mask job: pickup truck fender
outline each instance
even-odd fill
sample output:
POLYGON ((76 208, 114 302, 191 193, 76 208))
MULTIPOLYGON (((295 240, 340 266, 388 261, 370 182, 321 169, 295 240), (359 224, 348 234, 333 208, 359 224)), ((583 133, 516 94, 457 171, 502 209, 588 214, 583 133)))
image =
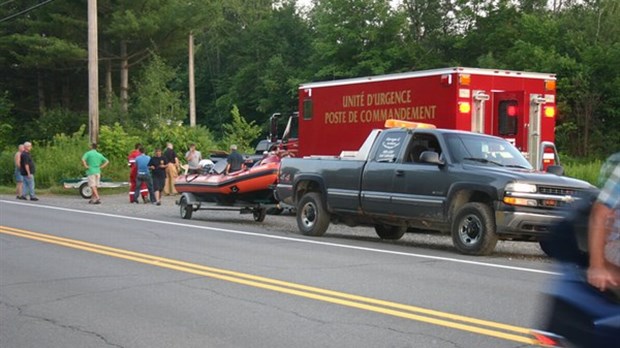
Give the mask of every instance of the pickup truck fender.
POLYGON ((320 192, 322 201, 325 207, 328 207, 326 193, 327 193, 326 186, 324 180, 320 175, 308 174, 301 174, 296 176, 293 182, 293 200, 295 206, 301 197, 306 192, 320 192))
POLYGON ((485 185, 480 183, 464 182, 460 182, 452 185, 449 190, 447 197, 447 203, 445 207, 445 215, 451 222, 455 213, 460 207, 469 202, 479 202, 487 204, 493 209, 493 202, 499 200, 497 189, 490 185, 485 185))

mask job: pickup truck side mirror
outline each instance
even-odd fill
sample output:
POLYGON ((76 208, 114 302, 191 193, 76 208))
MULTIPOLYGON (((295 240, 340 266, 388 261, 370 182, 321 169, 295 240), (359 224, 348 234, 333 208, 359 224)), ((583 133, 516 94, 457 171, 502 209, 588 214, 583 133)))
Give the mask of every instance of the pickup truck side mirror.
POLYGON ((560 165, 551 165, 547 167, 546 172, 560 176, 563 176, 564 174, 564 170, 562 166, 560 165))
POLYGON ((420 157, 420 161, 424 163, 430 163, 439 165, 443 165, 444 163, 439 157, 439 153, 432 151, 425 151, 421 153, 420 157))

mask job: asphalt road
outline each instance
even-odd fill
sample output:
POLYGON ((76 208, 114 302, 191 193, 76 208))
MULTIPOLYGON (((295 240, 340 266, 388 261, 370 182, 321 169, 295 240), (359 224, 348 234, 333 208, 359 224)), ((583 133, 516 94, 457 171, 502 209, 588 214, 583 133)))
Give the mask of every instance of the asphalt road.
POLYGON ((124 195, 104 196, 103 205, 93 206, 74 196, 43 196, 40 202, 18 201, 10 196, 0 196, 0 347, 525 347, 533 345, 529 329, 538 327, 545 310, 543 292, 555 269, 534 243, 502 243, 491 257, 468 257, 455 253, 446 236, 408 235, 399 242, 380 242, 371 229, 332 226, 323 238, 310 238, 298 235, 293 216, 268 216, 263 223, 254 223, 252 216, 229 212, 198 211, 192 220, 181 220, 172 197, 166 197, 162 206, 128 204, 124 195))

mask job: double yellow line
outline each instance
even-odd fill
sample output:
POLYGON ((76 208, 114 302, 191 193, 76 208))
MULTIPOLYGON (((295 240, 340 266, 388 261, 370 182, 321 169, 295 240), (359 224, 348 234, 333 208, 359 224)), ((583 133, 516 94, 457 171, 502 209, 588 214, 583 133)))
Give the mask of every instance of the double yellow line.
POLYGON ((254 275, 200 265, 106 246, 3 226, 0 226, 0 233, 109 256, 159 267, 231 282, 244 285, 340 305, 450 328, 517 342, 534 345, 538 344, 530 329, 489 321, 408 305, 309 286, 254 275))

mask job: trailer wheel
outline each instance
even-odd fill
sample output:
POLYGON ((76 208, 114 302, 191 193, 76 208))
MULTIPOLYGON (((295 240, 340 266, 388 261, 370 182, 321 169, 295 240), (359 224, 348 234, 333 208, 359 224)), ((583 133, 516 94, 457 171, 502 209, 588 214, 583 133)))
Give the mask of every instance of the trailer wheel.
POLYGON ((266 208, 257 208, 253 210, 253 215, 254 221, 259 222, 263 222, 266 216, 267 210, 266 208))
POLYGON ((404 235, 408 228, 405 227, 389 225, 384 225, 378 224, 380 225, 375 225, 375 230, 377 234, 381 239, 390 240, 396 240, 400 239, 404 235))
POLYGON ((302 197, 298 204, 296 218, 299 230, 305 235, 312 236, 323 236, 329 226, 330 218, 329 214, 326 210, 322 201, 319 193, 313 192, 309 192, 302 197))
POLYGON ((193 211, 193 206, 190 204, 188 204, 188 199, 184 196, 183 195, 180 199, 179 203, 180 209, 180 214, 182 219, 191 219, 193 211))
POLYGON ((82 198, 86 199, 90 199, 91 198, 93 194, 93 190, 92 189, 88 184, 89 183, 82 183, 79 188, 79 192, 82 198))
POLYGON ((493 251, 497 243, 498 239, 495 228, 496 228, 492 210, 488 205, 482 203, 472 202, 464 205, 456 214, 452 224, 452 239, 455 247, 460 253, 471 255, 487 255, 493 251))

